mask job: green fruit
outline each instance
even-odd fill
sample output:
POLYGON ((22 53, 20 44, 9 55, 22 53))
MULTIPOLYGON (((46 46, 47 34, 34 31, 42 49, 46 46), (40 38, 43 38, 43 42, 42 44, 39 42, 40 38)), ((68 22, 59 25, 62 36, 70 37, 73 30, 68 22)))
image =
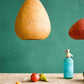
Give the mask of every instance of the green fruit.
POLYGON ((45 81, 47 82, 48 80, 45 76, 44 74, 40 74, 40 80, 45 81))

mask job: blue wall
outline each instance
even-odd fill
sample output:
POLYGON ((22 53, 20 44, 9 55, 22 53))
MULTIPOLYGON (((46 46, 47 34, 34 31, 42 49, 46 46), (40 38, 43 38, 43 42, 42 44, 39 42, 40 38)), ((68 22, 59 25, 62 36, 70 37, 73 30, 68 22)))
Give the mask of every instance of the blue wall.
POLYGON ((7 73, 15 72, 19 73, 36 72, 55 73, 62 73, 63 71, 63 63, 65 56, 66 58, 65 50, 69 48, 70 50, 71 48, 71 52, 74 56, 75 70, 76 73, 83 72, 84 70, 84 41, 82 40, 75 40, 71 39, 68 35, 68 31, 73 24, 77 21, 82 18, 84 18, 84 1, 82 0, 41 0, 42 3, 46 9, 50 18, 52 30, 50 36, 45 40, 21 40, 16 36, 14 28, 15 26, 15 20, 18 12, 21 6, 25 0, 0 0, 0 73, 3 72, 9 72, 7 73))

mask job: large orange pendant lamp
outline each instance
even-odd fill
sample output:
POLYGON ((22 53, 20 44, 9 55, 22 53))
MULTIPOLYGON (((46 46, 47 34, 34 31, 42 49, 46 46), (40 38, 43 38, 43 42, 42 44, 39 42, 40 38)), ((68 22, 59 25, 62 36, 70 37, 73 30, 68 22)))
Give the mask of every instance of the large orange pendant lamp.
POLYGON ((69 36, 74 39, 77 40, 84 40, 84 18, 83 18, 79 20, 70 28, 69 32, 69 36))
POLYGON ((25 40, 36 40, 45 39, 49 36, 51 29, 50 21, 47 13, 45 9, 39 0, 26 0, 20 9, 18 14, 16 18, 15 25, 15 30, 16 34, 20 39, 25 40))

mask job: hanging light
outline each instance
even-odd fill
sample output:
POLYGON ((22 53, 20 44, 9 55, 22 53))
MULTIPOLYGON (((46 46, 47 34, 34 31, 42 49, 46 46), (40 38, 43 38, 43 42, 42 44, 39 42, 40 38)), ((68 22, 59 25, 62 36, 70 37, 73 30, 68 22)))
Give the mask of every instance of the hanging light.
POLYGON ((51 29, 50 21, 47 13, 45 9, 39 0, 26 0, 20 9, 18 14, 16 18, 15 25, 15 30, 16 34, 20 39, 25 40, 36 40, 45 39, 49 36, 51 29))
POLYGON ((84 40, 84 18, 83 18, 79 20, 74 24, 73 25, 70 29, 69 32, 69 36, 74 39, 79 40, 84 40))

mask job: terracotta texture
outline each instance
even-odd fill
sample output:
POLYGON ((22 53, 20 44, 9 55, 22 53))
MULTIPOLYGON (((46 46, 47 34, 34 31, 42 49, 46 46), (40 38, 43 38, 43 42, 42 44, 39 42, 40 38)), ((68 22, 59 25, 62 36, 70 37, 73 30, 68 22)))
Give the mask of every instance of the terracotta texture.
POLYGON ((19 12, 16 18, 15 26, 15 30, 16 34, 20 39, 25 40, 36 40, 45 39, 49 36, 51 29, 50 21, 47 13, 45 9, 39 0, 26 0, 23 4, 19 11, 19 12))
POLYGON ((79 40, 84 40, 84 18, 83 18, 79 20, 70 28, 69 32, 69 36, 74 39, 79 40))

